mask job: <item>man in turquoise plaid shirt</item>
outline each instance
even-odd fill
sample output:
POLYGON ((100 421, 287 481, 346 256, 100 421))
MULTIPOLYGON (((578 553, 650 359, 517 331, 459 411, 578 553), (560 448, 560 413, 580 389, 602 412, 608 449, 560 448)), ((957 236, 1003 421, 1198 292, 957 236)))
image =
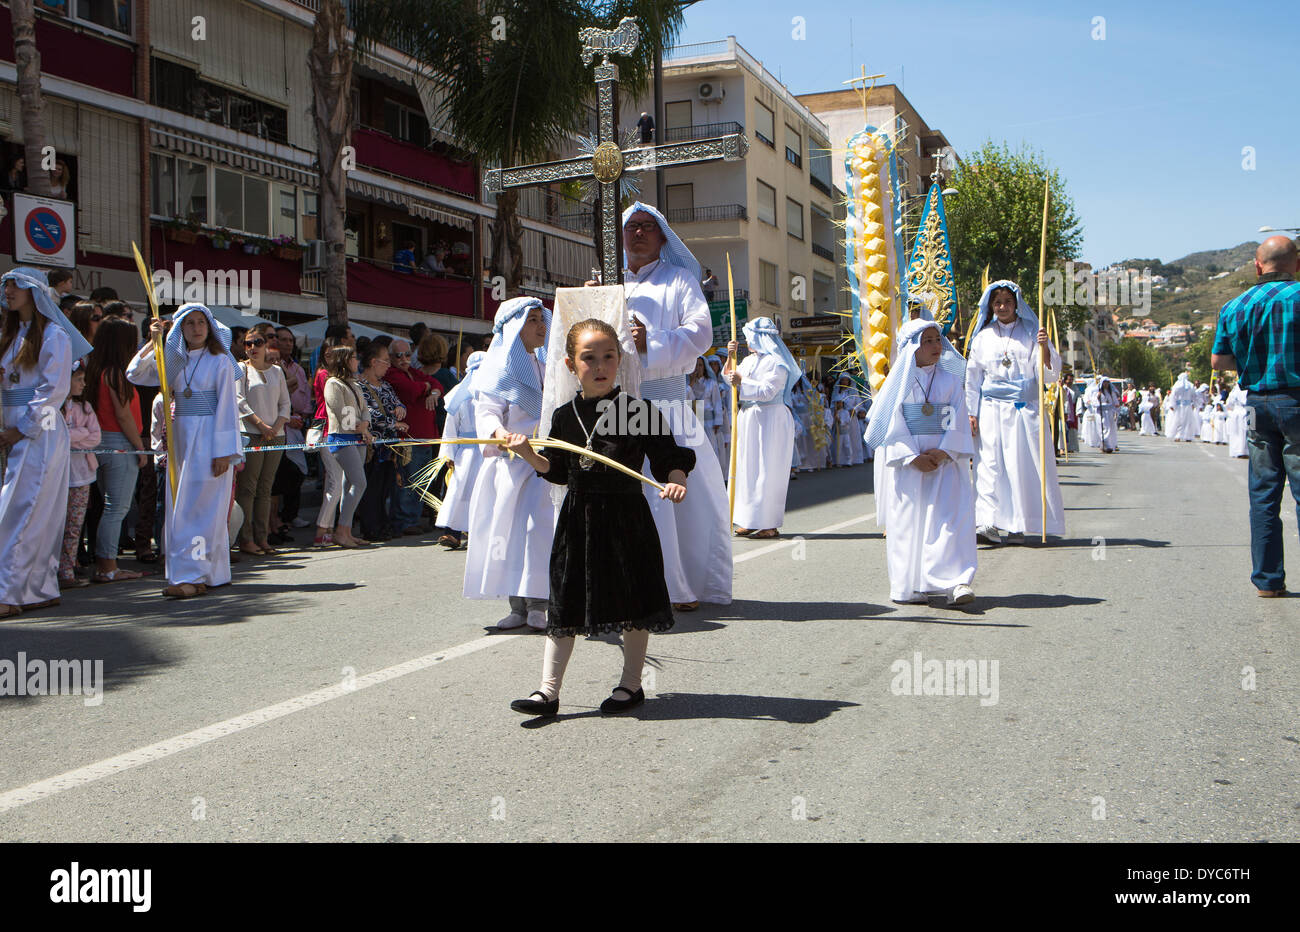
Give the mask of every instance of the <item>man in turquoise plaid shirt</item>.
POLYGON ((1239 383, 1247 392, 1249 459, 1249 485, 1253 582, 1261 597, 1286 596, 1280 505, 1288 476, 1300 518, 1300 284, 1296 280, 1300 265, 1295 241, 1281 235, 1268 238, 1257 249, 1255 261, 1258 283, 1221 309, 1211 361, 1214 369, 1238 371, 1239 383))

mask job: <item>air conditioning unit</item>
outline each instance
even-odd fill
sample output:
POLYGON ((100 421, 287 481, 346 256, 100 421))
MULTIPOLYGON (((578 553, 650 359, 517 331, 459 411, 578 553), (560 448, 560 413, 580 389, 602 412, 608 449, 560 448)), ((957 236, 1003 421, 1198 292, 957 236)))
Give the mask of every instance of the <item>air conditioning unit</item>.
POLYGON ((721 85, 714 81, 705 81, 698 86, 697 93, 698 98, 704 102, 719 102, 725 98, 725 91, 721 85))
POLYGON ((308 242, 304 257, 305 269, 310 270, 324 269, 326 265, 326 244, 324 240, 317 239, 308 242))

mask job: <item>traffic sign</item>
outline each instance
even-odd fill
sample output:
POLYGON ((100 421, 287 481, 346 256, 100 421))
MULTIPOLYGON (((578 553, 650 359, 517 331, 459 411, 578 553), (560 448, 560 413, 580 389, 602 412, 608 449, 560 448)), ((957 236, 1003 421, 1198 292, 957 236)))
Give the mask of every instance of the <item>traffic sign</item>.
POLYGON ((68 268, 75 267, 75 204, 69 201, 15 193, 13 214, 15 227, 14 258, 16 262, 68 268))

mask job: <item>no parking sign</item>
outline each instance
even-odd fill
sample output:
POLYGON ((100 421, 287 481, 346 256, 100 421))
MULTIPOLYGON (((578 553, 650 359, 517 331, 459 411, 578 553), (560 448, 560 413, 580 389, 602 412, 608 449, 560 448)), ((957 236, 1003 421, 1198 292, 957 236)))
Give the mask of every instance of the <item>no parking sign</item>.
POLYGON ((15 193, 13 216, 15 227, 14 260, 20 264, 30 263, 58 267, 75 268, 75 205, 69 201, 15 193))

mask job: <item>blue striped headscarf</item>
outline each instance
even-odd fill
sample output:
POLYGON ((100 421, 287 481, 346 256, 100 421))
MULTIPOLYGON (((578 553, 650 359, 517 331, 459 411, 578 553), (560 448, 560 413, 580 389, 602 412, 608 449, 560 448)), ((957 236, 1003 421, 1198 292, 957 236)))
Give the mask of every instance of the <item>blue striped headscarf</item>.
POLYGON ((965 361, 942 333, 940 325, 932 320, 917 319, 904 323, 898 331, 896 356, 889 374, 876 396, 869 412, 870 421, 865 439, 870 449, 874 451, 883 444, 893 419, 917 369, 915 354, 925 330, 933 327, 940 332, 943 350, 936 366, 953 375, 963 384, 965 380, 965 361))
MULTIPOLYGON (((548 332, 551 325, 551 311, 545 307, 539 299, 532 297, 518 297, 502 303, 496 313, 493 328, 494 338, 475 377, 474 391, 495 395, 520 406, 532 417, 540 419, 542 407, 542 389, 541 378, 532 360, 532 355, 518 338, 530 311, 534 308, 542 309, 544 323, 548 332)), ((534 352, 544 371, 546 361, 546 342, 534 352)))
POLYGON ((783 401, 788 406, 793 406, 793 389, 802 376, 802 370, 784 343, 775 324, 770 318, 760 317, 749 321, 744 325, 743 332, 746 343, 751 351, 760 354, 769 354, 775 356, 778 365, 786 370, 786 384, 783 391, 783 401))
POLYGON ((192 313, 201 313, 206 317, 209 327, 225 350, 225 356, 229 361, 233 379, 239 379, 242 374, 239 364, 231 352, 232 334, 230 329, 215 319, 211 312, 205 305, 198 303, 189 303, 180 307, 174 316, 171 328, 166 338, 164 358, 168 370, 169 384, 173 384, 184 370, 188 359, 188 351, 182 328, 182 323, 185 317, 192 313))
MULTIPOLYGON (((92 350, 91 345, 80 332, 61 311, 49 288, 46 274, 30 267, 17 267, 0 277, 0 282, 12 281, 19 287, 31 291, 37 313, 63 329, 68 336, 71 343, 71 355, 74 360, 88 355, 92 350)), ((0 289, 0 307, 9 310, 8 304, 0 289)))
POLYGON ((638 212, 645 212, 654 218, 665 238, 665 242, 660 251, 660 258, 664 263, 685 269, 697 284, 701 281, 701 265, 676 233, 672 230, 663 214, 654 207, 638 201, 627 208, 623 213, 621 227, 625 228, 633 215, 638 212))

